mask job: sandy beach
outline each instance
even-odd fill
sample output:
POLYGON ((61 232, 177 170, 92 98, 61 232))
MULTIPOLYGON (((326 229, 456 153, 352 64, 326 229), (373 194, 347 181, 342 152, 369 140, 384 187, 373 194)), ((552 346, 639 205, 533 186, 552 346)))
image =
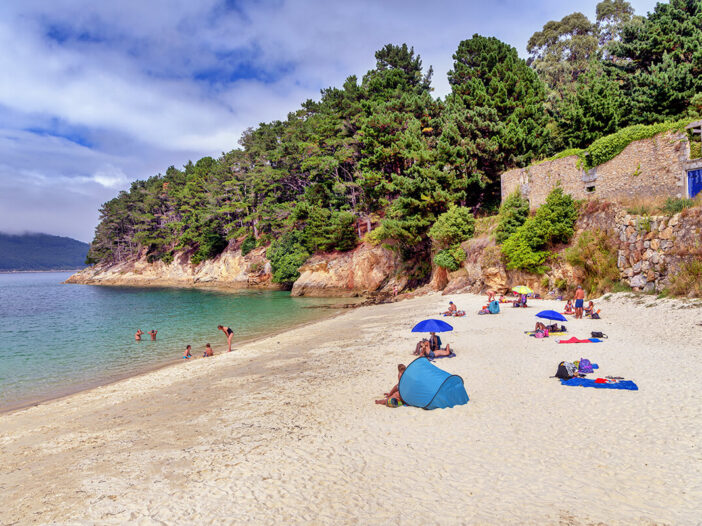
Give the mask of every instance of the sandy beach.
POLYGON ((475 315, 486 298, 472 295, 429 295, 392 304, 363 307, 334 318, 243 345, 207 360, 198 359, 0 416, 0 524, 583 524, 699 524, 702 516, 702 381, 697 370, 702 355, 702 307, 694 302, 617 293, 598 303, 603 320, 570 320, 569 334, 583 338, 598 329, 610 337, 601 344, 558 345, 553 338, 539 340, 525 336, 540 309, 561 308, 562 302, 533 300, 529 309, 504 308, 498 316, 475 315), (436 361, 436 365, 463 378, 471 401, 453 409, 427 411, 409 407, 391 409, 372 403, 396 383, 396 364, 410 362, 418 336, 409 331, 416 322, 444 311, 450 298, 469 314, 450 321, 456 330, 441 337, 455 349, 458 357, 436 361), (553 376, 560 361, 584 357, 601 366, 594 376, 615 375, 636 381, 639 392, 562 386, 553 376))

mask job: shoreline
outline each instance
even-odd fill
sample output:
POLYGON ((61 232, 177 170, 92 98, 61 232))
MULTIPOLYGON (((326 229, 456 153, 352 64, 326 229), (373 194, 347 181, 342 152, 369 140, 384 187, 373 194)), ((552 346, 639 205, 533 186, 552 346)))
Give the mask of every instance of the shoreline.
POLYGON ((697 524, 702 476, 689 462, 697 457, 702 425, 702 395, 695 369, 702 342, 702 331, 697 325, 702 310, 681 301, 621 293, 595 300, 603 319, 566 321, 570 335, 583 337, 598 329, 610 337, 597 345, 557 345, 555 338, 535 339, 525 335, 540 309, 559 308, 563 303, 545 299, 527 309, 504 308, 497 316, 476 316, 485 296, 432 294, 394 303, 347 309, 331 317, 238 346, 235 352, 218 354, 211 360, 194 360, 189 367, 169 367, 0 416, 0 460, 4 468, 0 481, 7 503, 0 511, 0 523, 164 523, 407 524, 697 524), (410 363, 418 334, 409 332, 416 322, 444 311, 449 298, 468 316, 448 320, 456 330, 440 335, 458 354, 434 365, 462 378, 471 401, 451 409, 427 411, 411 407, 392 409, 372 403, 397 382, 397 363, 410 363), (637 382, 638 392, 563 386, 552 377, 559 362, 583 357, 600 365, 594 376, 622 376, 637 382))
MULTIPOLYGON (((29 408, 48 404, 55 401, 63 400, 82 393, 108 386, 114 385, 126 380, 150 374, 171 367, 183 366, 187 363, 198 361, 205 357, 195 355, 190 359, 186 360, 182 358, 183 351, 181 348, 179 361, 171 361, 160 363, 153 363, 133 372, 115 376, 105 380, 92 383, 82 383, 60 390, 61 394, 53 395, 5 407, 0 406, 0 416, 9 414, 29 408)), ((302 322, 288 327, 279 329, 239 341, 240 346, 252 344, 262 340, 275 337, 286 332, 302 328, 316 323, 343 315, 345 310, 360 307, 350 304, 338 307, 339 312, 330 312, 316 320, 302 322)), ((325 306, 311 306, 304 308, 326 310, 333 310, 335 307, 325 306)), ((224 350, 213 355, 217 356, 229 354, 224 350)), ((232 354, 237 350, 233 348, 232 354)))

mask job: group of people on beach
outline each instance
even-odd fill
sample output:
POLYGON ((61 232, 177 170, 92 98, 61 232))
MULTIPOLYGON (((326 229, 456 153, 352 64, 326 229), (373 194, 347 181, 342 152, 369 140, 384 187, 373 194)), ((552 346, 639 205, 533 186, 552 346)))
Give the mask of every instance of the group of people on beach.
MULTIPOLYGON (((218 325, 218 330, 221 330, 225 335, 227 339, 228 348, 227 352, 231 352, 232 340, 235 332, 229 327, 218 325)), ((152 330, 147 333, 145 333, 140 329, 138 329, 135 334, 135 340, 140 341, 143 334, 150 334, 152 342, 156 340, 157 330, 152 330)), ((210 357, 214 356, 214 353, 210 343, 206 343, 202 357, 210 357)), ((192 358, 192 346, 187 344, 185 352, 182 358, 187 359, 192 358)))
MULTIPOLYGON (((231 348, 234 332, 231 328, 226 326, 218 325, 218 330, 221 330, 225 335, 227 339, 228 347, 228 351, 226 352, 231 352, 231 348)), ((205 344, 205 349, 202 356, 205 357, 210 357, 214 356, 214 352, 212 348, 210 343, 205 344)), ((192 349, 191 345, 187 345, 185 355, 184 353, 183 359, 188 359, 192 357, 191 351, 192 349)))
POLYGON ((568 299, 564 308, 564 314, 574 315, 574 319, 582 319, 584 315, 590 317, 598 316, 599 311, 595 311, 594 302, 590 300, 586 308, 584 305, 585 294, 582 286, 578 285, 574 295, 574 305, 572 300, 568 299))

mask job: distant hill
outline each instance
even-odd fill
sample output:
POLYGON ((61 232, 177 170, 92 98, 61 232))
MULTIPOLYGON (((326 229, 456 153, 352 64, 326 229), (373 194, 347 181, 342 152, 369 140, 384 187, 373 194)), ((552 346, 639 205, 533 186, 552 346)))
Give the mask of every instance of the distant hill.
POLYGON ((61 270, 75 269, 84 267, 89 244, 70 238, 45 234, 36 234, 32 233, 17 235, 0 233, 0 271, 61 270))

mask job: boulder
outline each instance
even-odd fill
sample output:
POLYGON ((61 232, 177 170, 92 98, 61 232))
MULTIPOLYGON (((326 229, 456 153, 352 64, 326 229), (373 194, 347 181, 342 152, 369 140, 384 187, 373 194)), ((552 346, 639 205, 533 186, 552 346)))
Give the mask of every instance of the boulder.
POLYGON ((394 252, 381 246, 374 246, 364 243, 352 251, 317 254, 311 257, 300 269, 300 276, 294 283, 291 294, 295 296, 354 296, 376 291, 388 283, 397 270, 398 260, 394 252))

